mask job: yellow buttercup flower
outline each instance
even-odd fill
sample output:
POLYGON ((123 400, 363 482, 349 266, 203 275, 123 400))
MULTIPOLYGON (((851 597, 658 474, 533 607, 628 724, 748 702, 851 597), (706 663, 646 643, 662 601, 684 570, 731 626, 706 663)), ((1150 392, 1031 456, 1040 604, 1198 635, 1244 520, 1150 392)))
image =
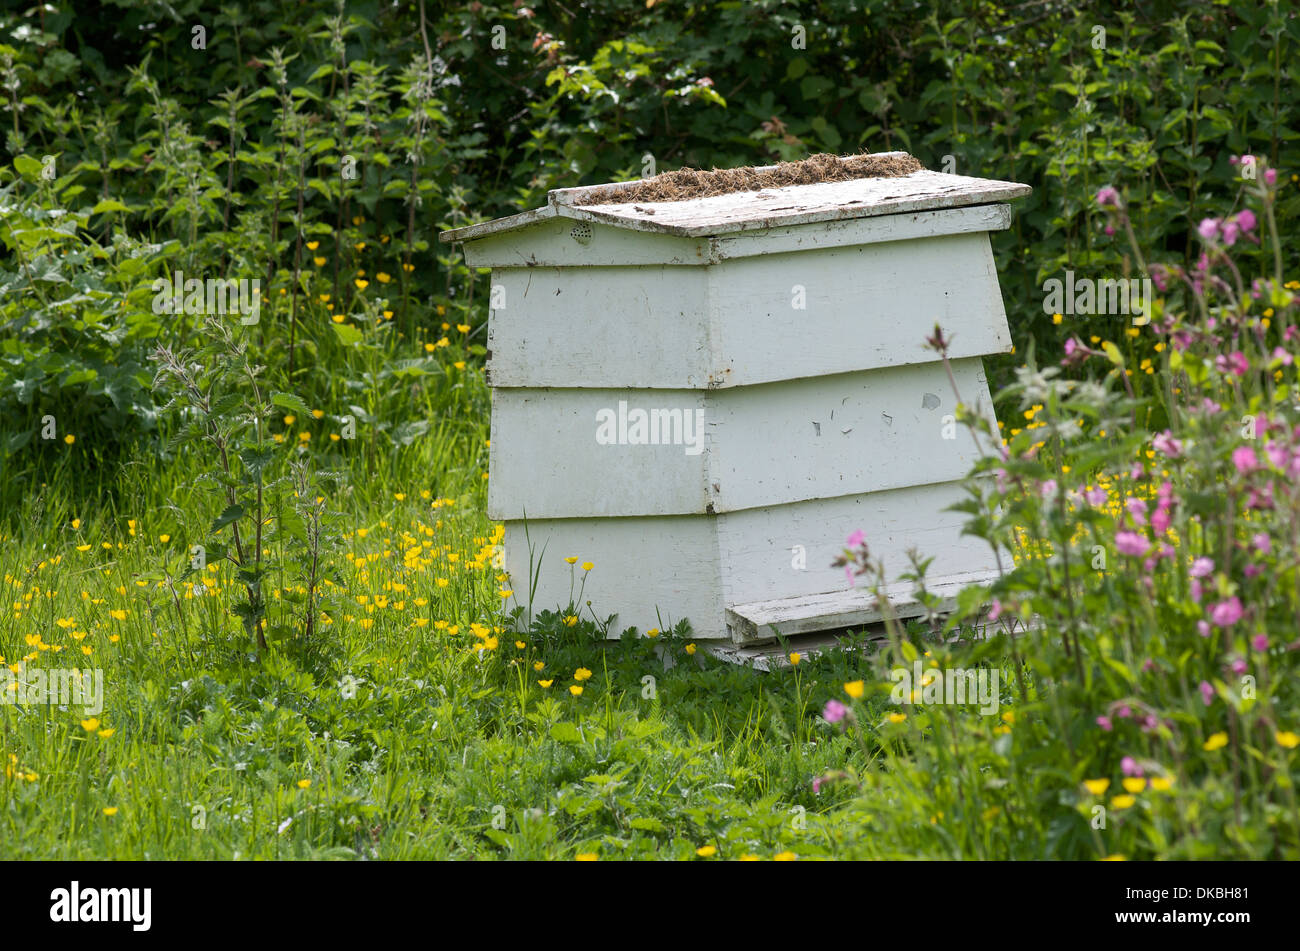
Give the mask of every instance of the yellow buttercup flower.
POLYGON ((906 714, 898 713, 892 713, 887 716, 890 723, 897 724, 904 722, 907 718, 906 714))
POLYGON ((1135 796, 1124 794, 1114 797, 1111 801, 1112 807, 1116 809, 1127 809, 1134 805, 1136 801, 1135 796))
POLYGON ((695 644, 691 644, 685 645, 684 651, 689 655, 694 655, 697 649, 695 644))
POLYGON ((1174 783, 1172 777, 1153 777, 1150 782, 1151 789, 1159 792, 1168 791, 1174 783))
POLYGON ((580 696, 583 692, 583 687, 579 685, 572 685, 569 687, 569 691, 574 697, 580 696))
POLYGON ((575 680, 580 682, 588 680, 592 677, 592 672, 588 669, 584 667, 580 667, 575 671, 574 678, 575 680))
POLYGON ((786 850, 776 854, 772 857, 774 861, 795 861, 797 857, 794 852, 786 850))
POLYGON ((696 849, 697 856, 707 858, 716 854, 717 850, 715 846, 707 845, 696 849))
POLYGON ((1125 790, 1130 793, 1137 793, 1143 791, 1146 786, 1146 779, 1139 777, 1128 777, 1122 780, 1122 784, 1125 790))
POLYGON ((117 814, 119 807, 113 806, 111 807, 104 807, 102 811, 105 816, 111 817, 117 814))
POLYGON ((553 683, 553 679, 546 680, 539 680, 538 682, 541 687, 545 689, 550 687, 553 683))
POLYGON ((575 861, 597 861, 599 856, 595 853, 579 853, 575 855, 575 861))
POLYGON ((87 732, 94 732, 98 730, 100 726, 100 722, 99 719, 93 717, 81 721, 82 728, 87 732))
POLYGON ((298 788, 305 790, 311 786, 312 780, 308 778, 298 780, 297 784, 298 788))
POLYGON ((1101 796, 1106 792, 1110 785, 1110 780, 1107 778, 1098 778, 1100 779, 1085 780, 1084 785, 1091 794, 1095 796, 1101 796))
POLYGON ((844 684, 844 689, 847 695, 854 699, 860 699, 864 694, 865 686, 863 680, 857 680, 844 684))
POLYGON ((1217 732, 1209 737, 1203 744, 1204 751, 1215 751, 1227 745, 1228 741, 1228 737, 1226 732, 1217 732))
POLYGON ((1275 732, 1274 737, 1277 743, 1287 749, 1292 749, 1300 744, 1300 735, 1290 731, 1275 732))

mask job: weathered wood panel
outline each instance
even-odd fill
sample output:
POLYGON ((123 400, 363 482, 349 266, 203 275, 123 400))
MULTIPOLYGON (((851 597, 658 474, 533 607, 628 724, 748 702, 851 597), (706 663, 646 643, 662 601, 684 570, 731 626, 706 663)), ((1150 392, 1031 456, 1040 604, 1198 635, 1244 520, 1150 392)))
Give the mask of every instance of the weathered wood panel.
MULTIPOLYGON (((978 458, 971 435, 946 417, 955 415, 956 402, 942 364, 935 363, 720 390, 496 389, 494 393, 488 513, 494 518, 552 518, 717 513, 959 479, 978 458), (632 416, 637 409, 649 414, 673 412, 683 425, 651 425, 645 437, 659 443, 633 443, 632 416), (610 444, 597 441, 599 416, 627 421, 625 441, 610 444)), ((953 373, 964 399, 992 411, 980 358, 953 361, 953 373)), ((605 433, 619 440, 617 427, 605 433)))
POLYGON ((984 542, 961 535, 962 516, 941 510, 963 496, 958 485, 917 486, 839 499, 822 499, 716 516, 605 518, 513 521, 506 522, 505 565, 513 580, 515 602, 527 605, 528 578, 539 576, 533 611, 553 610, 574 600, 589 601, 598 619, 618 612, 613 635, 628 626, 664 628, 687 616, 700 639, 767 639, 766 619, 778 621, 783 631, 800 632, 839 625, 827 605, 844 607, 846 624, 870 623, 858 593, 850 593, 843 571, 829 567, 850 532, 863 528, 873 550, 882 554, 891 580, 908 569, 905 549, 915 546, 923 555, 934 556, 932 579, 987 581, 996 571, 996 562, 984 542), (729 630, 724 608, 738 609, 742 615, 763 620, 764 629, 738 636, 734 616, 729 630), (587 559, 596 566, 587 574, 580 567, 587 559), (569 555, 580 559, 574 567, 564 562, 569 555))
POLYGON ((960 533, 966 516, 944 510, 966 496, 958 483, 944 483, 761 508, 728 514, 718 519, 723 599, 728 606, 776 598, 799 597, 842 590, 849 586, 842 569, 830 568, 832 560, 842 552, 849 533, 862 529, 873 556, 883 559, 890 581, 909 569, 906 551, 914 546, 922 556, 935 558, 929 572, 935 577, 996 570, 996 560, 986 542, 960 533))
POLYGON ((736 386, 933 361, 939 357, 923 343, 938 321, 951 339, 954 358, 1010 351, 1011 341, 987 235, 981 232, 917 240, 832 248, 733 259, 706 269, 681 267, 567 268, 508 268, 493 272, 496 304, 489 318, 489 379, 493 386, 662 389, 736 386))
POLYGON ((952 356, 960 357, 1010 351, 1011 340, 987 234, 975 233, 733 260, 709 271, 712 280, 709 297, 718 330, 712 342, 715 359, 731 386, 935 361, 939 356, 924 344, 937 322, 953 340, 952 356))
POLYGON ((501 288, 496 297, 506 306, 491 310, 487 345, 490 355, 487 368, 489 382, 496 387, 565 387, 706 388, 709 384, 712 354, 709 342, 707 269, 679 267, 576 268, 505 269, 494 271, 492 283, 501 288))
POLYGON ((609 266, 660 265, 702 266, 710 263, 712 248, 708 238, 685 238, 631 230, 575 218, 551 216, 532 220, 521 227, 467 242, 464 246, 466 261, 470 266, 499 268, 553 266, 596 268, 609 266))
POLYGON ((619 518, 527 521, 505 523, 504 558, 515 592, 511 603, 528 604, 529 537, 534 545, 534 571, 540 555, 540 571, 533 611, 554 610, 576 600, 585 618, 618 615, 610 634, 616 638, 627 626, 667 629, 688 616, 702 638, 726 637, 724 606, 719 596, 717 541, 712 518, 619 518), (590 572, 582 571, 583 560, 595 564, 590 572), (570 556, 580 559, 571 567, 563 559, 570 556))

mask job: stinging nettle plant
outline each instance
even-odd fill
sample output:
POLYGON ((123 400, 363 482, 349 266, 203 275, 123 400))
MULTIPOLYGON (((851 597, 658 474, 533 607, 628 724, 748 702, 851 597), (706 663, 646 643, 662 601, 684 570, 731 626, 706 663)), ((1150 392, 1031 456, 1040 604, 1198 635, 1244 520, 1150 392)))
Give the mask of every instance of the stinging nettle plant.
POLYGON ((242 326, 209 314, 198 324, 199 347, 179 350, 160 344, 152 355, 157 368, 153 386, 168 398, 161 414, 175 416, 177 428, 166 445, 170 453, 187 446, 204 447, 206 470, 199 479, 215 497, 221 510, 205 533, 201 558, 189 561, 182 578, 203 570, 205 561, 223 559, 232 565, 245 596, 232 609, 260 650, 297 632, 305 642, 316 633, 321 610, 323 585, 337 583, 329 560, 338 540, 321 488, 335 476, 311 471, 304 451, 271 434, 269 422, 277 412, 287 413, 286 421, 313 415, 307 404, 291 392, 271 391, 262 378, 265 368, 252 362, 242 326))

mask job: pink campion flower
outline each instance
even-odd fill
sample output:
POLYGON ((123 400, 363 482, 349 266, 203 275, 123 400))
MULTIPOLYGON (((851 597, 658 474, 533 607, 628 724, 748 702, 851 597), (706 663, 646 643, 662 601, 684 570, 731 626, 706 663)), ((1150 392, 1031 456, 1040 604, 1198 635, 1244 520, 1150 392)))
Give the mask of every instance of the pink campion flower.
POLYGON ((1273 359, 1279 360, 1284 366, 1291 366, 1294 362, 1294 357, 1286 350, 1283 347, 1279 346, 1274 349, 1272 355, 1273 359))
POLYGON ((1150 520, 1151 528, 1159 535, 1163 535, 1168 529, 1171 523, 1171 517, 1167 507, 1162 506, 1153 513, 1150 520))
POLYGON ((1143 775, 1143 771, 1141 767, 1133 757, 1129 756, 1125 756, 1121 761, 1121 769, 1125 776, 1134 777, 1139 777, 1143 775))
POLYGON ((1146 522, 1146 517, 1148 508, 1146 501, 1140 498, 1132 497, 1126 500, 1125 507, 1132 518, 1137 525, 1144 525, 1146 522))
POLYGON ((1253 638, 1251 643, 1254 650, 1262 652, 1269 650, 1269 638, 1267 634, 1260 633, 1253 638))
POLYGON ((1128 474, 1131 479, 1135 480, 1139 480, 1143 478, 1145 474, 1143 467, 1140 463, 1135 463, 1128 474))
POLYGON ((1253 578, 1258 576, 1263 573, 1263 567, 1256 564, 1249 564, 1243 569, 1243 573, 1246 578, 1253 578))
POLYGON ((1284 469, 1287 462, 1287 449, 1275 441, 1270 441, 1265 447, 1265 453, 1272 465, 1278 469, 1284 469))
POLYGON ((1144 536, 1132 531, 1119 531, 1114 538, 1117 550, 1122 554, 1130 556, 1145 556, 1150 549, 1151 543, 1144 536))
POLYGON ((1150 271, 1151 278, 1157 290, 1163 293, 1167 290, 1169 279, 1168 271, 1164 266, 1158 265, 1154 265, 1150 271))
POLYGON ((1197 231, 1201 238, 1208 241, 1214 239, 1218 232, 1219 228, 1219 220, 1212 218, 1205 218, 1198 224, 1197 231))
POLYGON ((1252 544, 1258 553, 1265 554, 1271 552, 1271 538, 1266 532, 1258 532, 1252 538, 1252 544))
POLYGON ((1220 355, 1215 357, 1215 365, 1219 372, 1226 373, 1230 372, 1239 377, 1244 376, 1250 369, 1249 359, 1239 350, 1226 355, 1220 355))
POLYGON ((1084 496, 1085 500, 1091 505, 1095 507, 1099 507, 1105 504, 1108 498, 1107 492, 1099 486, 1085 491, 1084 496))
POLYGON ((1119 203, 1119 193, 1113 186, 1103 186, 1096 194, 1095 199, 1099 207, 1118 207, 1119 203))
POLYGON ((823 781, 823 777, 819 776, 813 778, 812 785, 814 795, 819 795, 821 787, 823 781))
POLYGON ((1204 705, 1209 706, 1211 705, 1215 696, 1215 691, 1213 686, 1206 681, 1202 680, 1199 685, 1199 689, 1201 693, 1204 705))
POLYGON ((1171 431, 1167 429, 1165 431, 1155 436, 1153 440, 1153 448, 1157 451, 1170 458, 1176 458, 1182 453, 1182 443, 1172 435, 1171 431))
POLYGON ((1210 637, 1211 629, 1209 623, 1204 620, 1199 620, 1197 623, 1197 630, 1199 635, 1205 638, 1210 637))
POLYGON ((1191 598, 1195 603, 1199 604, 1203 597, 1203 587, 1200 580, 1194 578, 1190 581, 1189 590, 1191 598))
POLYGON ((1214 625, 1222 628, 1231 626, 1239 621, 1244 616, 1244 609, 1240 600, 1236 595, 1231 598, 1211 605, 1210 612, 1210 620, 1214 625))
POLYGON ((1228 219, 1222 223, 1221 231, 1223 242, 1228 247, 1235 245, 1237 239, 1240 234, 1241 230, 1237 222, 1233 219, 1228 219))
POLYGON ((1259 463, 1255 451, 1250 446, 1241 446, 1234 450, 1231 457, 1233 464, 1239 473, 1248 474, 1259 468, 1259 463))
POLYGON ((836 699, 830 699, 826 703, 822 714, 827 723, 833 724, 837 724, 844 720, 848 712, 848 708, 836 699))
POLYGON ((1277 178, 1277 170, 1270 168, 1265 170, 1263 178, 1266 185, 1272 187, 1276 184, 1277 178))
POLYGON ((1041 499, 1049 500, 1057 494, 1058 484, 1055 479, 1046 479, 1040 486, 1039 490, 1041 499))
POLYGON ((846 565, 844 569, 847 581, 850 587, 855 587, 855 578, 852 565, 846 565))
POLYGON ((1104 715, 1096 716, 1096 723, 1103 731, 1108 732, 1112 731, 1113 727, 1113 724, 1110 718, 1104 715))
POLYGON ((862 530, 858 530, 854 532, 847 538, 846 543, 850 548, 856 548, 862 545, 865 540, 865 532, 862 530))
POLYGON ((1244 209, 1235 215, 1234 220, 1244 234, 1253 230, 1257 224, 1257 219, 1253 212, 1249 209, 1244 209))
POLYGON ((1144 673, 1148 673, 1155 669, 1155 663, 1150 657, 1144 660, 1141 668, 1144 673))
POLYGON ((1260 489, 1252 489, 1248 495, 1245 507, 1250 510, 1271 510, 1276 506, 1273 497, 1273 486, 1269 484, 1260 489))
POLYGON ((1234 658, 1229 666, 1232 673, 1238 676, 1245 674, 1248 669, 1248 665, 1243 658, 1234 658))
POLYGON ((1003 607, 999 599, 993 598, 991 604, 989 614, 989 618, 990 622, 997 621, 1003 611, 1003 607))
POLYGON ((1159 722, 1157 717, 1153 714, 1148 714, 1142 721, 1141 727, 1144 732, 1149 732, 1154 731, 1157 727, 1159 722))
POLYGON ((1117 709, 1117 714, 1120 718, 1125 719, 1131 717, 1132 713, 1130 707, 1126 705, 1122 705, 1117 709))
POLYGON ((1203 578, 1207 577, 1213 573, 1215 569, 1215 563, 1213 559, 1209 557, 1203 556, 1195 559, 1189 569, 1189 575, 1194 578, 1203 578))

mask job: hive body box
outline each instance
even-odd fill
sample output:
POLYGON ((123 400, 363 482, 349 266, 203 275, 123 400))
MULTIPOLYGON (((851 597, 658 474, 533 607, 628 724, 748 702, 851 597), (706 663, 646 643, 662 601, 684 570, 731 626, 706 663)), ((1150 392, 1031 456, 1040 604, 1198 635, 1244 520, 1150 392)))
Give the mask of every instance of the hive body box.
POLYGON ((850 532, 860 528, 892 576, 908 568, 908 547, 934 558, 929 575, 945 595, 995 574, 995 558, 984 543, 961 535, 962 516, 944 510, 963 496, 959 483, 979 455, 970 433, 951 424, 957 402, 942 362, 924 341, 938 322, 951 340, 952 370, 963 402, 993 414, 980 357, 1012 349, 987 232, 1009 227, 1009 200, 1030 191, 1022 185, 920 171, 907 176, 796 186, 676 202, 619 203, 621 184, 552 191, 543 209, 445 233, 443 240, 463 241, 469 265, 493 268, 487 368, 493 396, 488 515, 505 521, 505 565, 522 600, 535 573, 534 611, 567 604, 576 593, 566 555, 593 562, 583 595, 599 619, 617 613, 612 635, 629 626, 665 628, 688 617, 697 637, 747 644, 879 619, 865 590, 850 590, 842 571, 829 567, 850 532))

